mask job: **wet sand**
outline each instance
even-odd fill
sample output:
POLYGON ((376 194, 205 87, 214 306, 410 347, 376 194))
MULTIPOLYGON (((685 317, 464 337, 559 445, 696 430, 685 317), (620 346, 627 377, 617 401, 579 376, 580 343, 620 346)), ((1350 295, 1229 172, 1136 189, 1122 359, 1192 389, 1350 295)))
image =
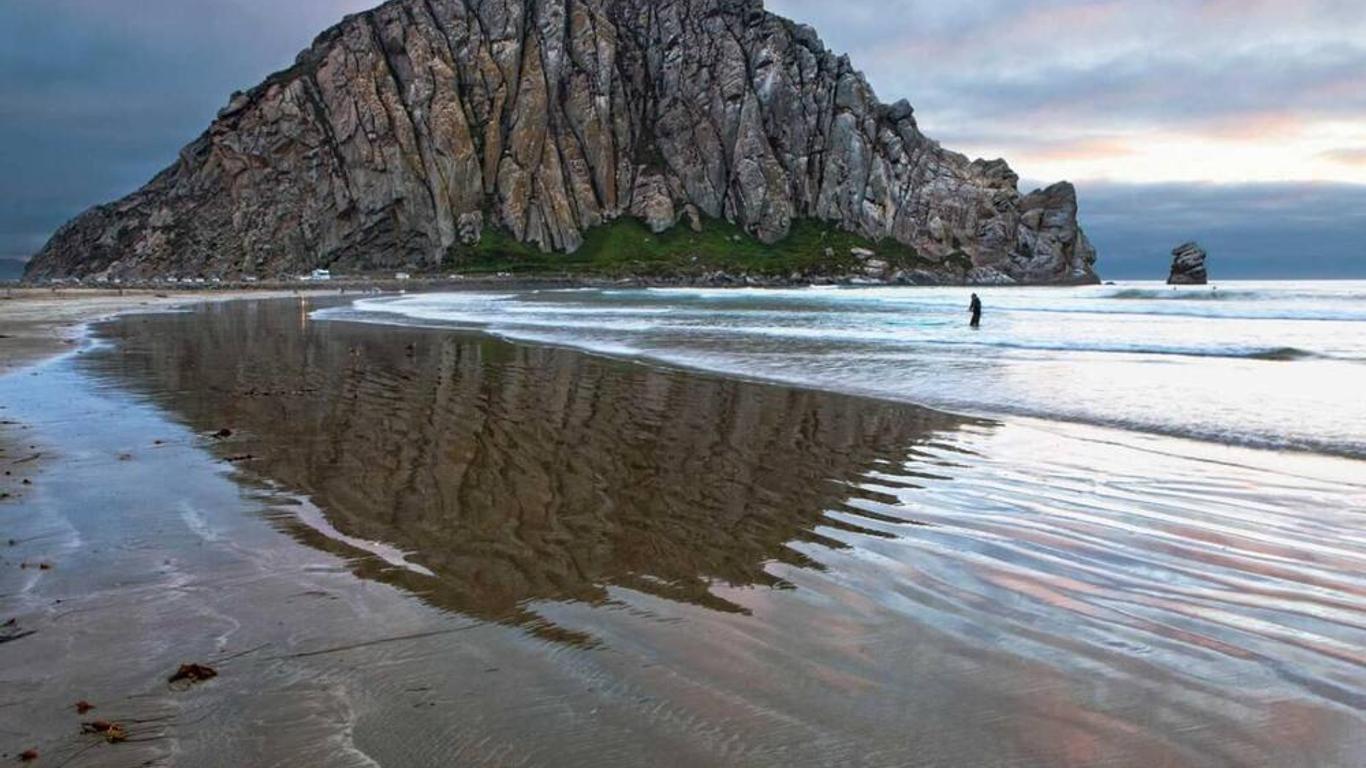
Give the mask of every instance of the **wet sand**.
POLYGON ((0 618, 35 634, 0 644, 0 753, 36 747, 47 765, 317 765, 1359 765, 1366 756, 1366 494, 1355 462, 1302 460, 1039 422, 990 423, 900 404, 738 381, 447 332, 310 321, 311 299, 205 305, 187 313, 127 317, 100 327, 101 346, 0 380, 8 458, 19 433, 42 456, 22 497, 0 500, 0 523, 16 544, 0 557, 0 618), (99 716, 128 725, 130 741, 114 745, 79 733, 79 721, 99 716), (166 676, 190 660, 213 664, 221 676, 193 687, 167 685, 166 676), (99 707, 83 719, 70 708, 80 698, 99 707))
POLYGON ((79 344, 85 325, 96 320, 130 311, 161 310, 201 303, 251 298, 282 297, 292 295, 290 290, 225 290, 163 291, 148 289, 117 289, 0 287, 0 376, 45 358, 68 351, 79 344))

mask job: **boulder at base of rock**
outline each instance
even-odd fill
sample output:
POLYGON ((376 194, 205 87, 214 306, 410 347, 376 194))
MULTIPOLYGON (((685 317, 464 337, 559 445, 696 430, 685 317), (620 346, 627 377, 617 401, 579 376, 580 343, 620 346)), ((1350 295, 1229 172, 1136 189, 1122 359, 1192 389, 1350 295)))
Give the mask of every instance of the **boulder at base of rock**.
POLYGON ((1168 285, 1203 285, 1207 283, 1208 277, 1205 262, 1208 255, 1196 242, 1187 242, 1172 250, 1173 261, 1168 281, 1168 285))

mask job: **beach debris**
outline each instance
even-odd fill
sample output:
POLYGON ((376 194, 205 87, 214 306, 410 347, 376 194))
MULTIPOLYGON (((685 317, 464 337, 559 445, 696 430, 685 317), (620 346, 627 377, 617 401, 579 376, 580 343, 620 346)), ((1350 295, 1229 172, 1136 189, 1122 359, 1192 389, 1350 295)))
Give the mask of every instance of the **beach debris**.
POLYGON ((86 700, 82 699, 77 701, 73 706, 78 714, 84 715, 85 714, 97 707, 86 700))
POLYGON ((35 749, 27 749, 20 753, 18 759, 22 762, 31 762, 37 760, 39 756, 39 752, 35 749))
POLYGON ((36 633, 36 630, 24 630, 18 624, 16 619, 11 619, 0 626, 0 644, 9 642, 23 638, 36 633))
POLYGON ((240 454, 226 457, 225 461, 232 463, 239 463, 253 460, 257 457, 252 454, 240 454))
POLYGON ((216 439, 225 439, 230 438, 234 434, 232 430, 228 428, 222 428, 211 435, 216 439))
POLYGON ((168 679, 169 683, 185 682, 192 684, 208 680, 219 675, 215 669, 206 665, 195 663, 181 664, 176 672, 168 679))
POLYGON ((100 719, 82 723, 81 730, 83 734, 99 734, 109 743, 115 743, 127 741, 127 732, 121 724, 100 719))

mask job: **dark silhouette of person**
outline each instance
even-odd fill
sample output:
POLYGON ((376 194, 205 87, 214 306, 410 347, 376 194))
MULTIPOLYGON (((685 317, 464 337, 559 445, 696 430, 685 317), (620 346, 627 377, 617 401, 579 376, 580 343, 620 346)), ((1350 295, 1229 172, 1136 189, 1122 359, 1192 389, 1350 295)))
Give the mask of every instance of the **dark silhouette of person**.
POLYGON ((971 299, 969 310, 971 314, 970 327, 975 328, 979 328, 982 311, 982 304, 977 294, 973 293, 971 299))

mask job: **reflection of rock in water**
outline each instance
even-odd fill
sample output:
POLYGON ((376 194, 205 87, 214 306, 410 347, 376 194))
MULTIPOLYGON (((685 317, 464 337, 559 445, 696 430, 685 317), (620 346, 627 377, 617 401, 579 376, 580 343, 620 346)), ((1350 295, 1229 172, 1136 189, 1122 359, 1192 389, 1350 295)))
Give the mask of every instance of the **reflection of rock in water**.
POLYGON ((709 592, 709 583, 777 586, 764 567, 773 560, 815 567, 787 543, 812 540, 838 547, 816 527, 854 527, 824 516, 854 495, 874 495, 854 485, 881 462, 902 462, 910 446, 959 425, 959 418, 909 406, 694 375, 602 359, 560 349, 525 347, 449 333, 333 323, 299 324, 296 304, 231 304, 184 314, 129 319, 113 328, 122 349, 98 357, 94 364, 149 392, 202 431, 229 426, 238 432, 223 450, 263 457, 249 468, 312 497, 343 534, 395 545, 437 575, 434 580, 371 561, 360 565, 363 575, 402 584, 442 607, 489 619, 523 623, 552 634, 525 604, 538 599, 601 602, 614 584, 723 611, 741 609, 709 592))

